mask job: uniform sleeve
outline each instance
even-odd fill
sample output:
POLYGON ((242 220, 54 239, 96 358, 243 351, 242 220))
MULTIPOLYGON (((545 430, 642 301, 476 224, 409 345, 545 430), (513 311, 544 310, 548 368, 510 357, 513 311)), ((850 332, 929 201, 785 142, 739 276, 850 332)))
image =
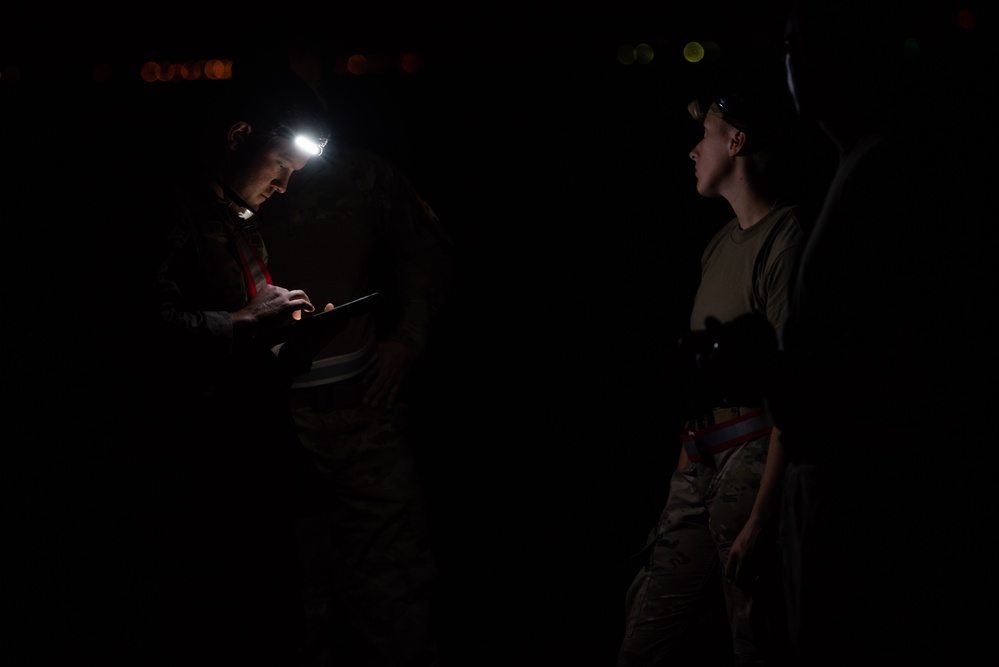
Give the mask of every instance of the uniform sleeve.
POLYGON ((764 273, 765 288, 767 296, 766 307, 766 317, 773 326, 779 338, 783 335, 783 330, 788 318, 790 297, 797 259, 803 240, 803 232, 798 220, 792 213, 792 219, 788 220, 775 244, 764 273))
POLYGON ((222 362, 233 353, 233 327, 228 311, 204 309, 198 301, 203 296, 190 293, 196 277, 205 270, 199 240, 189 215, 177 211, 175 220, 163 220, 160 227, 166 231, 160 236, 156 264, 151 277, 152 330, 157 346, 168 358, 185 360, 196 363, 222 362))

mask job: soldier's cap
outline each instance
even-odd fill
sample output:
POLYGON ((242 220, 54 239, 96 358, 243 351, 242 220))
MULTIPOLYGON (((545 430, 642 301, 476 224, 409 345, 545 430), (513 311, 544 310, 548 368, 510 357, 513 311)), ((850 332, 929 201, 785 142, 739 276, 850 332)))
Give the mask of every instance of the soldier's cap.
POLYGON ((793 118, 790 106, 790 99, 785 90, 771 86, 760 85, 759 81, 751 81, 740 87, 729 87, 700 96, 688 104, 688 111, 693 118, 702 123, 708 114, 716 115, 730 125, 743 132, 754 140, 767 142, 779 140, 789 131, 793 118))

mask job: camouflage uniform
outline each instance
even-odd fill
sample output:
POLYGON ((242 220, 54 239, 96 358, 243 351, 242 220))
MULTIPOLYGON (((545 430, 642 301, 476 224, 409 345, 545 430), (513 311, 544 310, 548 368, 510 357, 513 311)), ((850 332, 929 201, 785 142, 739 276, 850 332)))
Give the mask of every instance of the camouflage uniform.
MULTIPOLYGON (((668 500, 657 526, 650 532, 648 547, 641 553, 648 559, 628 590, 627 647, 637 653, 656 655, 671 661, 685 656, 711 665, 732 664, 733 655, 753 655, 757 644, 767 635, 769 619, 753 606, 762 603, 758 590, 747 591, 722 577, 721 570, 733 542, 746 522, 756 496, 765 464, 770 435, 766 435, 714 455, 710 461, 694 463, 674 472, 670 483, 668 500), (727 609, 728 624, 720 610, 727 609), (707 629, 718 629, 713 635, 707 629)), ((660 664, 645 658, 633 663, 624 658, 619 664, 660 664)), ((734 417, 746 412, 746 408, 726 408, 734 417)))
POLYGON ((317 305, 343 303, 375 290, 392 297, 389 308, 356 317, 314 360, 311 372, 296 379, 292 392, 294 418, 302 442, 327 482, 326 501, 298 523, 306 577, 304 593, 310 639, 303 660, 306 664, 409 666, 434 664, 436 648, 430 629, 431 602, 437 574, 430 543, 425 501, 407 427, 407 405, 400 400, 390 409, 362 406, 364 373, 376 362, 379 341, 401 341, 419 355, 424 349, 430 324, 441 305, 451 276, 450 245, 437 219, 406 178, 388 162, 368 152, 340 146, 328 151, 297 175, 293 191, 266 212, 276 223, 265 231, 272 270, 306 291, 317 305))

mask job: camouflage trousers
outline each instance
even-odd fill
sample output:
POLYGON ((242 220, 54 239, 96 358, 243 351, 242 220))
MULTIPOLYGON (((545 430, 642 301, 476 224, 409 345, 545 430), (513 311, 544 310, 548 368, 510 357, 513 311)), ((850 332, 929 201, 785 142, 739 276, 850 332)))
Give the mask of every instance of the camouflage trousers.
MULTIPOLYGON (((771 583, 758 581, 747 590, 723 578, 722 567, 755 502, 766 460, 769 435, 730 448, 672 473, 667 503, 641 554, 643 564, 626 593, 626 628, 618 659, 618 667, 682 664, 685 659, 704 665, 767 665, 765 647, 771 624, 782 620, 768 612, 771 600, 780 601, 780 590, 762 590, 771 583)), ((776 587, 780 581, 775 572, 776 587)))
POLYGON ((437 572, 429 541, 429 524, 417 468, 406 433, 405 406, 398 403, 392 411, 361 407, 292 407, 300 439, 327 483, 317 507, 296 520, 303 572, 303 597, 306 619, 306 642, 300 666, 318 667, 336 664, 357 667, 423 667, 435 664, 435 645, 430 628, 431 604, 437 572))

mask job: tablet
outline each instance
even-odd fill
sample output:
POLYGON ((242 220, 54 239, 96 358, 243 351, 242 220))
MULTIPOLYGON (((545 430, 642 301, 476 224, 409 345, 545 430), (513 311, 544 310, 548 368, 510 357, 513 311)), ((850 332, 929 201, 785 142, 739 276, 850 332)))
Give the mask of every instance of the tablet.
POLYGON ((302 314, 302 319, 283 326, 273 331, 258 337, 258 339, 269 347, 291 340, 302 335, 306 335, 321 338, 325 336, 331 339, 343 329, 350 320, 358 315, 372 311, 385 298, 381 293, 375 292, 351 301, 338 305, 329 310, 302 314))

